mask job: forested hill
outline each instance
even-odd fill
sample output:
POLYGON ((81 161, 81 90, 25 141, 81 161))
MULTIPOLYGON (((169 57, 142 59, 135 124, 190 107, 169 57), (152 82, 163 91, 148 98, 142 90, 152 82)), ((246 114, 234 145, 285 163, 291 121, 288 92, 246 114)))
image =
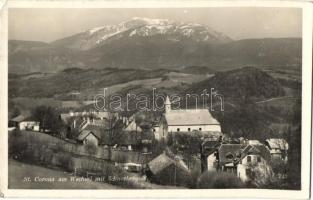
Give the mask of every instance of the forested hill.
POLYGON ((252 67, 244 67, 242 68, 223 72, 219 72, 213 77, 209 79, 191 85, 187 90, 187 92, 196 93, 201 93, 205 88, 209 92, 212 87, 213 89, 226 98, 237 98, 242 99, 251 98, 251 99, 255 98, 259 99, 276 97, 285 95, 283 88, 279 82, 271 76, 265 72, 259 69, 252 67))

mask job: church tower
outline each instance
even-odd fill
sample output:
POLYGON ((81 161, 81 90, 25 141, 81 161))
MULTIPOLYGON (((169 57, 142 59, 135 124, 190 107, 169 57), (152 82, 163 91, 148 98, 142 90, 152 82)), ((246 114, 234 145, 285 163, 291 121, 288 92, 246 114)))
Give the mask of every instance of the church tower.
POLYGON ((169 113, 171 110, 171 103, 169 98, 167 95, 165 103, 165 113, 169 113))

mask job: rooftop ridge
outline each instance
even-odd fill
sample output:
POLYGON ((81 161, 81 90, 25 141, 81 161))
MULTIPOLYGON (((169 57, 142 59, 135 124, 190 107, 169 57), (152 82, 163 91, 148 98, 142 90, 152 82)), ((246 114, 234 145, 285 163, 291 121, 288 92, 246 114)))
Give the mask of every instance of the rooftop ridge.
POLYGON ((173 110, 172 108, 171 112, 178 112, 193 111, 209 111, 209 109, 202 109, 204 108, 200 109, 196 108, 198 109, 179 109, 173 110))

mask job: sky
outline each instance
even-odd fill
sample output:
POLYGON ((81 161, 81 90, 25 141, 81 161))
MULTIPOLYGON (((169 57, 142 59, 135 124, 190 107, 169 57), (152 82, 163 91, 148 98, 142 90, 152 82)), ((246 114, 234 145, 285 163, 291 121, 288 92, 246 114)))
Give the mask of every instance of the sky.
POLYGON ((302 37, 302 10, 298 8, 230 8, 223 8, 86 8, 12 8, 9 11, 9 39, 41 41, 49 42, 69 36, 96 27, 105 25, 114 24, 129 20, 133 17, 143 17, 150 18, 167 19, 184 22, 193 22, 207 25, 214 29, 227 35, 235 40, 253 38, 268 38, 291 37, 302 37))

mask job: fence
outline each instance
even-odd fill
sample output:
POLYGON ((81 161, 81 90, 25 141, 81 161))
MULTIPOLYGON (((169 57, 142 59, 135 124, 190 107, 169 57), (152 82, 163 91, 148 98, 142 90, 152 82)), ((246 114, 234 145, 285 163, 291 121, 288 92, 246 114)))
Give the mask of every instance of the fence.
POLYGON ((37 148, 35 149, 40 149, 43 151, 51 151, 55 153, 61 152, 65 152, 77 156, 82 156, 100 159, 112 162, 123 163, 129 163, 144 164, 148 162, 152 159, 150 154, 143 154, 140 152, 135 151, 121 150, 100 146, 96 147, 93 149, 85 145, 78 144, 74 144, 46 134, 38 132, 23 131, 20 137, 15 138, 15 140, 23 140, 27 144, 26 147, 28 149, 37 148))

